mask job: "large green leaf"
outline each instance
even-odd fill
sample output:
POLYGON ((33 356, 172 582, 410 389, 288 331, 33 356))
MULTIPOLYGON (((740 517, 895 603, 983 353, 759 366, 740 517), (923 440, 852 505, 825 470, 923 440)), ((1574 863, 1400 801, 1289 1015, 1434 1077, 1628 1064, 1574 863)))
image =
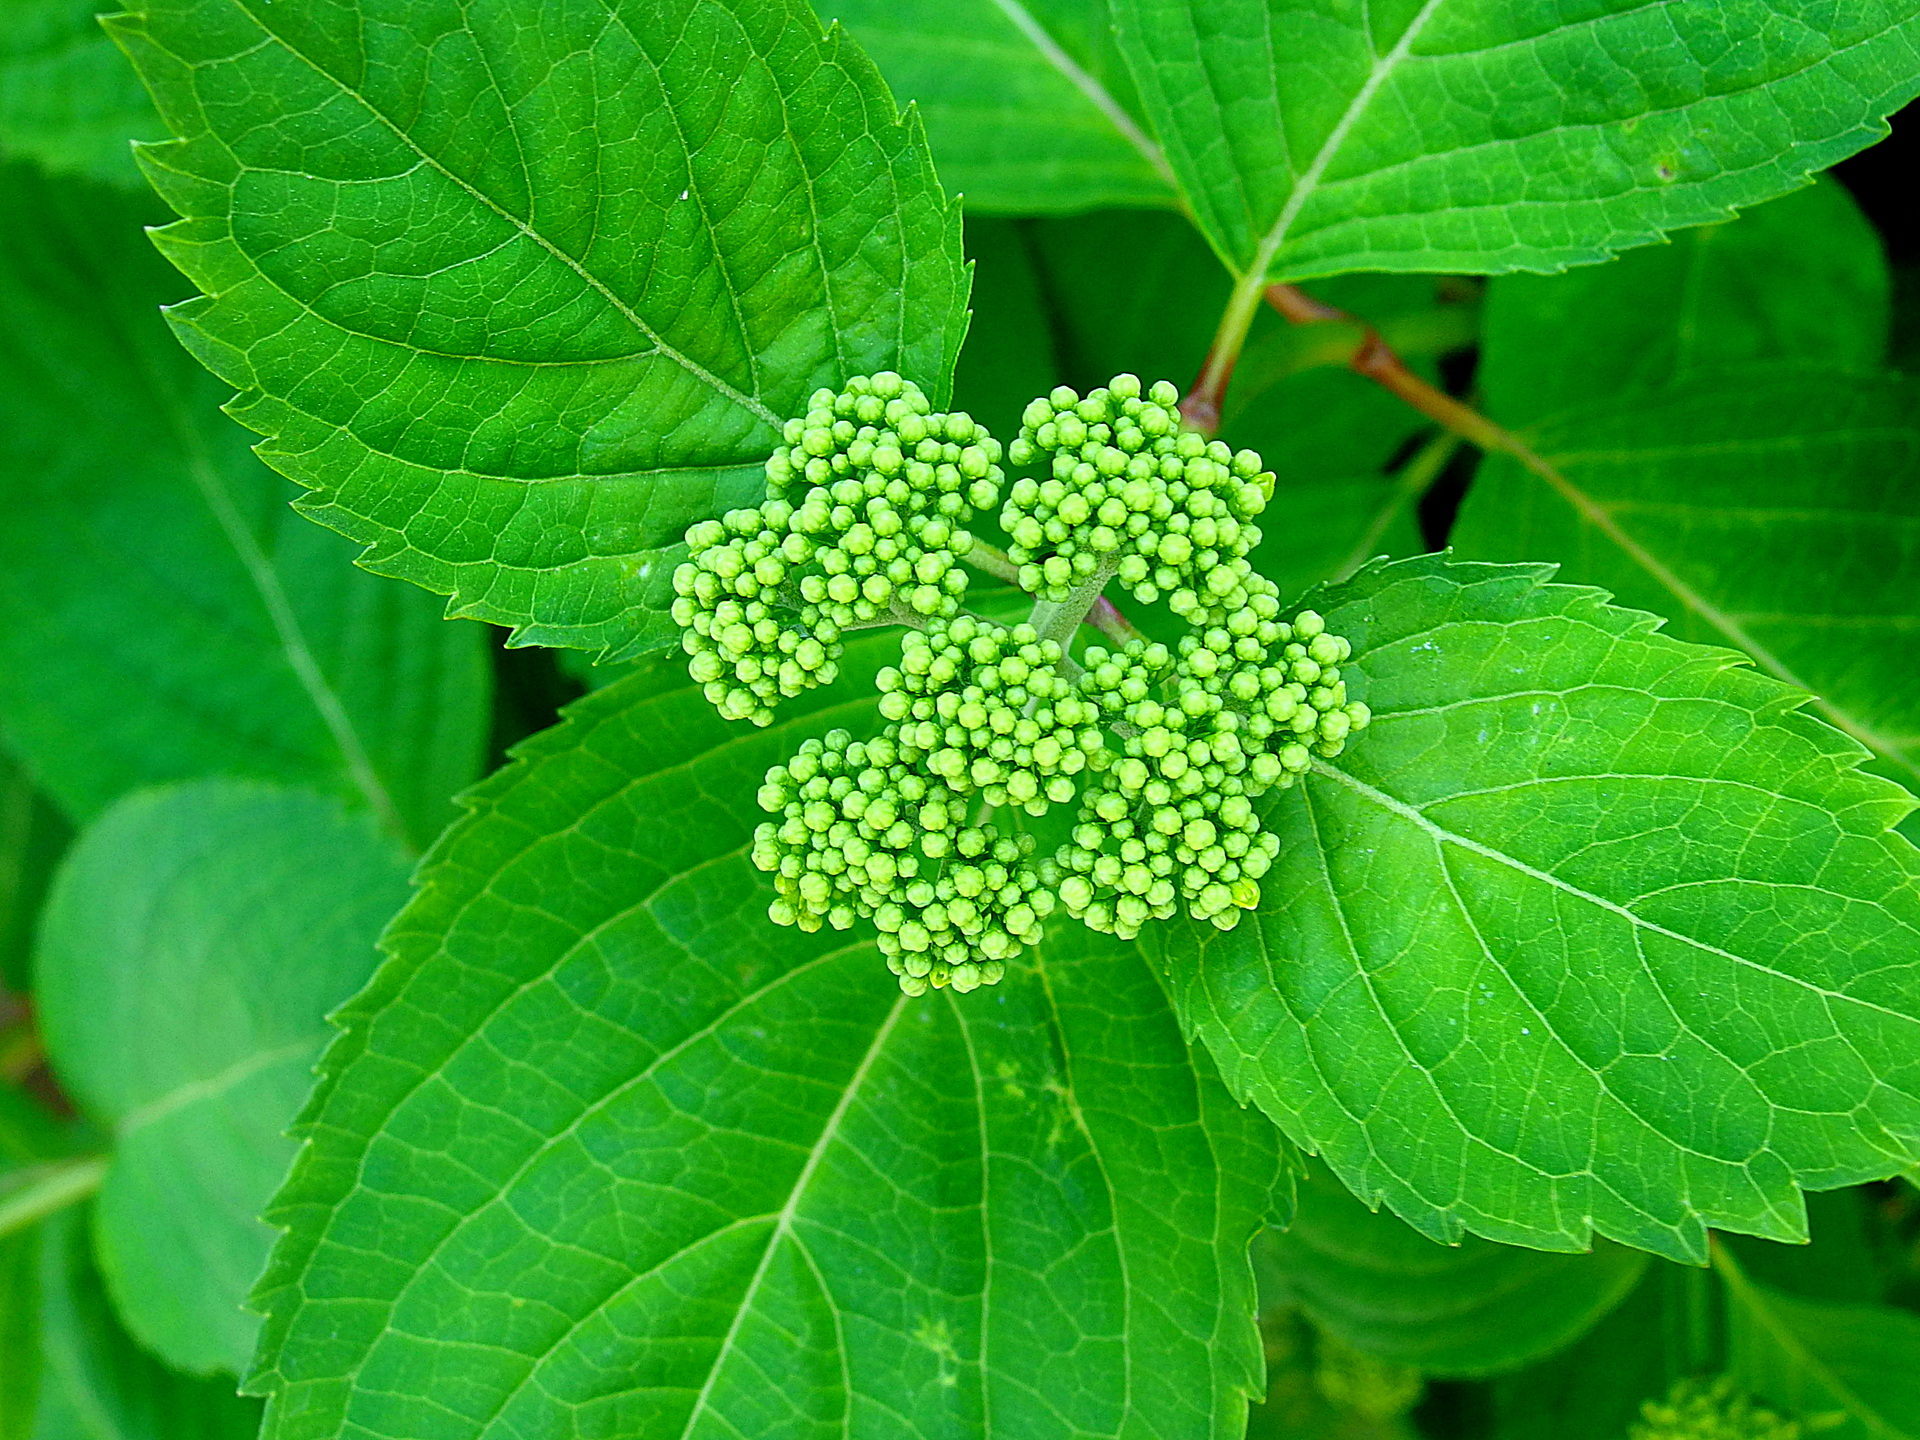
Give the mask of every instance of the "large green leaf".
POLYGON ((1387 7, 1304 0, 1111 0, 1116 27, 1154 129, 1201 227, 1230 268, 1253 284, 1354 271, 1558 271, 1781 194, 1885 133, 1883 118, 1920 90, 1920 3, 1878 0, 1838 7, 1804 0, 1724 0, 1710 5, 1644 4, 1637 0, 1544 0, 1524 7, 1484 0, 1410 0, 1387 7))
POLYGON ((1481 359, 1474 378, 1487 412, 1509 427, 1532 423, 1560 411, 1585 408, 1614 392, 1659 386, 1685 374, 1743 362, 1786 360, 1871 371, 1885 356, 1889 323, 1890 277, 1878 235, 1839 182, 1826 180, 1725 222, 1682 231, 1667 245, 1637 250, 1605 266, 1583 267, 1558 276, 1509 275, 1489 285, 1481 359))
POLYGON ((1112 39, 1104 0, 815 0, 822 18, 844 22, 875 60, 901 103, 913 102, 922 112, 940 173, 949 190, 965 196, 969 210, 1017 214, 1063 214, 1106 206, 1175 204, 1171 171, 1138 118, 1138 99, 1112 39))
POLYGON ((1815 692, 1817 711, 1873 751, 1877 767, 1911 787, 1920 786, 1920 688, 1912 683, 1911 650, 1920 628, 1920 386, 1907 381, 1830 370, 1740 369, 1634 393, 1542 424, 1529 439, 1554 474, 1545 478, 1502 456, 1482 467, 1453 536, 1463 553, 1490 559, 1547 559, 1564 562, 1569 578, 1605 586, 1628 603, 1671 615, 1677 636, 1738 647, 1775 677, 1815 692))
POLYGON ((515 626, 523 641, 633 652, 669 642, 672 560, 689 521, 758 496, 779 425, 819 383, 893 367, 944 397, 966 322, 958 211, 941 194, 917 121, 900 119, 876 70, 843 34, 826 35, 800 0, 632 0, 551 9, 537 26, 514 0, 448 6, 391 0, 313 7, 216 0, 155 0, 113 24, 181 141, 142 152, 150 178, 184 218, 157 238, 206 296, 171 312, 189 346, 240 393, 231 412, 269 438, 259 453, 312 491, 304 510, 368 547, 363 564, 452 596, 451 611, 515 626))
POLYGON ((10 0, 0 32, 0 159, 29 159, 56 173, 74 173, 127 186, 142 184, 131 151, 131 142, 160 140, 167 133, 135 74, 98 25, 96 0, 10 0))
POLYGON ((1821 1432, 1842 1440, 1911 1440, 1920 1434, 1920 1316, 1890 1306, 1823 1304, 1771 1290, 1748 1279, 1726 1253, 1715 1257, 1727 1290, 1729 1369, 1748 1389, 1784 1411, 1818 1419, 1821 1432))
POLYGON ((1805 1238, 1801 1189, 1829 1188, 1912 1169, 1920 1144, 1920 851, 1891 829, 1915 803, 1895 785, 1856 769, 1865 752, 1799 708, 1805 697, 1718 651, 1659 635, 1654 617, 1609 606, 1602 591, 1545 583, 1551 567, 1462 565, 1429 556, 1375 568, 1308 598, 1357 647, 1351 682, 1377 716, 1370 731, 1271 808, 1281 847, 1260 909, 1231 932, 1172 931, 1158 942, 1181 1018, 1206 1041, 1234 1093, 1253 1100, 1369 1203, 1379 1200, 1435 1239, 1462 1232, 1554 1250, 1583 1249, 1592 1232, 1679 1258, 1703 1258, 1707 1225, 1780 1239, 1805 1238))
POLYGON ((1274 1131, 1192 1063, 1158 985, 1134 949, 1070 927, 988 993, 903 1000, 866 933, 780 931, 763 914, 771 891, 744 857, 763 769, 809 733, 870 720, 884 638, 851 647, 847 675, 801 718, 743 734, 661 666, 593 694, 470 797, 474 813, 444 838, 423 869, 421 894, 388 931, 389 960, 350 1006, 303 1125, 309 1142, 272 1214, 289 1229, 257 1296, 270 1313, 254 1383, 271 1394, 268 1437, 615 1433, 627 1436, 1216 1436, 1237 1438, 1261 1372, 1247 1242, 1269 1207, 1279 1162, 1274 1131))
POLYGON ((1005 440, 1018 435, 1022 412, 1035 396, 1045 394, 1061 381, 1058 358, 1038 274, 1024 228, 1013 221, 968 219, 966 230, 969 258, 973 264, 972 321, 955 370, 953 402, 1005 440))
POLYGON ((90 1254, 85 1211, 68 1211, 50 1218, 34 1232, 41 1363, 33 1440, 252 1440, 259 1427, 260 1405, 234 1394, 231 1380, 200 1380, 168 1370, 135 1344, 116 1320, 90 1254))
POLYGON ((379 929, 406 899, 407 857, 369 821, 320 796, 231 780, 210 780, 128 796, 85 832, 63 866, 49 903, 37 960, 37 993, 50 1054, 65 1089, 115 1134, 113 1160, 96 1206, 100 1262, 121 1316, 143 1343, 181 1370, 240 1372, 251 1355, 260 1320, 241 1308, 274 1237, 257 1218, 283 1177, 295 1148, 285 1133, 310 1088, 313 1066, 330 1032, 323 1018, 371 975, 379 929))
POLYGON ((182 287, 140 232, 154 205, 79 181, 54 182, 18 165, 0 171, 0 207, 23 220, 0 229, 0 632, 0 730, 43 785, 71 814, 84 819, 136 786, 218 772, 284 779, 349 796, 422 844, 451 817, 450 794, 475 776, 486 737, 488 679, 481 627, 440 621, 432 600, 352 570, 352 547, 301 521, 286 508, 293 488, 258 463, 216 408, 222 388, 181 352, 155 310, 182 287))
POLYGON ((1468 1237, 1453 1247, 1437 1245, 1388 1214, 1370 1211, 1317 1164, 1301 1188, 1294 1222, 1268 1242, 1273 1266, 1289 1294, 1320 1326, 1361 1351, 1438 1376, 1476 1376, 1513 1369, 1571 1343, 1621 1300, 1638 1282, 1649 1257, 1602 1241, 1587 1255, 1549 1254, 1468 1237))

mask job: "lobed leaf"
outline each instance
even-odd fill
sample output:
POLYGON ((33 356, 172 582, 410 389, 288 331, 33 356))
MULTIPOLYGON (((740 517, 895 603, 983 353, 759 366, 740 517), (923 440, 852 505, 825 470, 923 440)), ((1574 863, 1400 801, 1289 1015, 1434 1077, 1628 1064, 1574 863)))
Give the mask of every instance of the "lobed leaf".
POLYGON ((1300 1189, 1294 1222, 1269 1240, 1268 1253, 1288 1295, 1324 1329, 1360 1351, 1440 1377, 1473 1377, 1509 1371, 1561 1348, 1587 1331, 1639 1282, 1649 1257, 1602 1241, 1587 1255, 1548 1254, 1467 1237, 1454 1247, 1441 1247, 1388 1214, 1371 1212, 1322 1167, 1313 1165, 1300 1189))
POLYGON ((1230 269, 1256 283, 1357 270, 1467 272, 1553 271, 1595 260, 1778 195, 1885 134, 1884 118, 1920 90, 1920 3, 1892 0, 1837 7, 1792 0, 1729 0, 1713 5, 1557 0, 1521 7, 1470 0, 1424 0, 1383 9, 1306 0, 1111 0, 1116 29, 1148 116, 1198 224, 1230 269))
POLYGON ((731 729, 667 666, 650 667, 588 697, 468 798, 473 813, 445 836, 423 869, 420 894, 388 931, 389 959, 349 1007, 302 1127, 308 1142, 272 1214, 287 1230, 257 1296, 270 1315, 254 1383, 271 1395, 266 1436, 511 1435, 568 1429, 639 1436, 1238 1435, 1261 1372, 1247 1240, 1269 1211, 1280 1162, 1271 1126, 1235 1106, 1203 1063, 1196 1072, 1154 978, 1132 948, 1068 929, 990 992, 903 1000, 866 932, 799 934, 765 919, 771 889, 745 859, 759 778, 805 734, 873 720, 873 677, 888 641, 853 645, 845 677, 768 731, 731 729))
POLYGON ((904 372, 944 400, 966 318, 958 213, 940 192, 917 120, 902 120, 874 67, 841 32, 824 33, 799 0, 628 0, 554 8, 536 26, 509 0, 452 7, 380 0, 316 9, 220 0, 155 0, 112 24, 180 140, 142 152, 149 178, 184 218, 157 241, 206 295, 170 312, 188 347, 240 393, 230 412, 268 437, 262 457, 312 490, 303 510, 367 547, 362 564, 452 596, 449 611, 513 626, 520 640, 630 655, 672 640, 670 576, 690 521, 758 497, 779 426, 819 384, 888 367, 904 372))
POLYGON ((1657 391, 1634 392, 1539 425, 1530 440, 1555 477, 1549 480, 1499 456, 1482 468, 1454 533, 1462 552, 1492 560, 1546 555, 1566 562, 1571 578, 1604 585, 1628 603, 1671 614, 1679 637, 1736 646, 1777 679, 1816 693, 1816 711, 1869 749, 1881 772, 1920 787, 1920 694, 1911 683, 1910 652, 1920 612, 1920 386, 1903 379, 1792 366, 1699 375, 1657 391))
POLYGON ((256 1218, 284 1175, 295 1146, 284 1135, 311 1085, 312 1068, 328 1033, 324 1017, 372 974, 378 929, 406 898, 407 858, 368 821, 319 796, 229 780, 210 780, 126 797, 85 832, 63 866, 48 905, 37 960, 37 996, 49 1053, 66 1091, 115 1135, 112 1161, 95 1207, 99 1261, 121 1317, 141 1342, 177 1368, 199 1373, 245 1369, 260 1323, 241 1308, 273 1237, 256 1218))
POLYGON ((153 203, 16 165, 0 169, 0 207, 30 220, 0 232, 0 571, 0 730, 37 780, 75 819, 88 819, 131 788, 213 773, 283 780, 347 796, 422 845, 452 816, 448 797, 477 774, 487 736, 490 680, 480 627, 444 624, 431 601, 352 570, 350 547, 289 513, 290 486, 256 462, 215 407, 222 388, 181 352, 154 310, 181 285, 140 234, 153 203))
POLYGON ((1920 1160, 1919 851, 1891 829, 1915 804, 1899 787, 1856 769, 1865 752, 1801 710, 1803 694, 1743 667, 1733 655, 1664 637, 1651 616, 1610 606, 1599 591, 1546 583, 1547 567, 1462 565, 1427 557, 1374 568, 1308 598, 1356 648, 1354 689, 1377 717, 1364 737, 1271 809, 1282 846, 1260 908, 1231 933, 1171 932, 1157 947, 1183 1023, 1206 1042, 1234 1094, 1254 1100, 1369 1204, 1382 1200, 1423 1233, 1448 1241, 1465 1232, 1555 1251, 1583 1248, 1593 1233, 1687 1261, 1704 1258, 1707 1226, 1793 1240, 1806 1234, 1801 1193, 1903 1172, 1920 1160))
POLYGON ((1139 119, 1139 100, 1113 42, 1105 0, 836 0, 829 5, 815 1, 823 19, 844 22, 878 64, 896 96, 920 109, 941 175, 950 190, 965 197, 970 213, 1066 214, 1109 206, 1172 206, 1175 202, 1171 171, 1139 119))

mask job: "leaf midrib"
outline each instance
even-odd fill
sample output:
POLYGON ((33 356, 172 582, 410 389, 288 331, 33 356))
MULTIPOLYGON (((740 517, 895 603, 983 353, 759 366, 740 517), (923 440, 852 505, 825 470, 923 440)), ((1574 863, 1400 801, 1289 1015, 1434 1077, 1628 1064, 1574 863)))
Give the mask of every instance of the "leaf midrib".
POLYGON ((1186 204, 1177 178, 1161 147, 1152 140, 1112 94, 1098 79, 1075 61, 1020 0, 992 0, 995 5, 1040 54, 1045 61, 1087 98, 1128 144, 1135 149, 1181 202, 1186 204))
POLYGON ((659 353, 725 399, 777 431, 781 419, 756 397, 747 395, 671 345, 591 271, 517 215, 459 175, 426 150, 382 110, 271 27, 257 13, 252 0, 232 1, 271 41, 365 111, 424 164, 527 238, 572 272, 655 346, 659 353))
POLYGON ((681 1434, 681 1440, 689 1440, 708 1405, 717 1382, 782 1242, 790 1238, 800 1243, 793 1230, 794 1220, 821 1161, 836 1139, 855 1098, 863 1086, 909 1002, 903 993, 891 1008, 823 1126, 778 1215, 752 1279, 744 1291, 681 1434))

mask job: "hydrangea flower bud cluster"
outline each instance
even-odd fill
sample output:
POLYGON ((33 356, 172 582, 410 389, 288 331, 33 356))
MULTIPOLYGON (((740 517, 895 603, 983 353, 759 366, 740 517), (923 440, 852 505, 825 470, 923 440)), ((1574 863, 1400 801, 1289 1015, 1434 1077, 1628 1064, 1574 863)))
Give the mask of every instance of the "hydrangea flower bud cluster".
POLYGON ((935 413, 920 388, 890 372, 850 380, 842 391, 816 390, 806 415, 786 422, 783 445, 767 461, 769 500, 688 529, 689 559, 676 569, 674 611, 693 676, 724 717, 768 724, 774 702, 835 679, 845 631, 911 616, 951 615, 958 610, 968 579, 958 563, 974 543, 963 525, 977 509, 996 503, 1002 477, 1000 444, 963 413, 935 413))
POLYGON ((1181 431, 1175 387, 1123 375, 1083 398, 1064 387, 1030 405, 1010 459, 1046 472, 1014 483, 1003 511, 1021 584, 1038 600, 1031 623, 1008 626, 960 612, 972 512, 999 499, 1001 448, 965 414, 936 414, 917 386, 883 373, 815 394, 767 464, 768 500, 690 529, 674 607, 694 674, 723 715, 767 724, 776 700, 836 678, 846 630, 903 623, 900 660, 876 676, 883 733, 864 741, 837 729, 767 771, 751 858, 775 880, 771 919, 809 931, 872 920, 889 967, 907 995, 994 984, 1057 908, 1122 938, 1182 911, 1228 930, 1256 904, 1280 842, 1262 827, 1255 803, 1333 755, 1372 717, 1348 696, 1341 670, 1352 650, 1311 610, 1283 619, 1277 589, 1247 563, 1274 480, 1257 457, 1181 431), (1189 623, 1179 643, 1086 649, 1082 669, 1061 640, 1105 582, 1115 578, 1142 601, 1164 600, 1189 623), (1042 859, 1031 836, 996 831, 990 813, 1013 806, 1035 816, 1072 801, 1078 805, 1070 840, 1042 859))
POLYGON ((1277 603, 1264 593, 1226 624, 1188 633, 1174 650, 1137 640, 1118 653, 1089 648, 1082 686, 1123 736, 1122 755, 1084 797, 1071 841, 1058 854, 1063 905, 1092 928, 1132 939, 1147 920, 1170 918, 1183 904, 1189 915, 1228 930, 1260 901, 1260 883, 1278 850, 1278 838, 1262 828, 1253 802, 1270 790, 1286 788, 1310 768, 1314 754, 1331 757, 1372 718, 1365 704, 1348 700, 1338 666, 1352 653, 1348 641, 1328 633, 1319 614, 1304 610, 1290 623, 1277 619, 1277 603))
POLYGON ((843 729, 805 742, 793 760, 770 769, 758 797, 760 806, 781 818, 758 826, 751 851, 754 864, 776 877, 771 919, 809 931, 850 926, 856 917, 874 919, 889 967, 909 996, 949 984, 960 994, 1002 978, 1005 961, 1037 941, 1056 901, 1032 862, 1032 836, 1002 837, 993 826, 967 823, 967 802, 905 760, 891 726, 881 737, 861 743, 843 729))
POLYGON ((1803 1426, 1755 1403, 1730 1377, 1723 1375, 1711 1380, 1685 1379, 1676 1383, 1665 1398, 1643 1403, 1641 1419, 1630 1428, 1628 1440, 1799 1440, 1803 1426))
POLYGON ((1064 385, 1027 406, 1019 438, 1009 447, 1008 458, 1016 468, 1042 464, 1046 473, 1014 481, 1001 514, 1023 589, 1046 601, 1061 602, 1102 575, 1114 575, 1138 599, 1149 604, 1165 595, 1174 613, 1195 621, 1245 605, 1252 570, 1245 557, 1262 536, 1254 520, 1272 494, 1274 479, 1252 450, 1238 451, 1180 429, 1177 388, 1159 380, 1143 398, 1138 378, 1123 374, 1083 398, 1064 385))
POLYGON ((1107 759, 1098 708, 1057 672, 1061 648, 1024 623, 1008 629, 966 615, 932 622, 925 632, 904 635, 901 665, 879 673, 880 713, 891 722, 903 761, 942 781, 956 796, 980 795, 991 808, 1016 804, 1035 816, 1075 796, 1074 777, 1107 759))

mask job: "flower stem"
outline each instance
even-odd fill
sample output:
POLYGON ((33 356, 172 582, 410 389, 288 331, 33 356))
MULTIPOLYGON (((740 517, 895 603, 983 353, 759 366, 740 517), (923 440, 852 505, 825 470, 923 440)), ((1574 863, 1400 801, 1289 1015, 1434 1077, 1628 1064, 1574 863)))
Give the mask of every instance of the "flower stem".
POLYGON ((90 1156, 41 1166, 28 1181, 0 1199, 0 1238, 13 1233, 89 1196, 99 1188, 107 1169, 108 1159, 104 1156, 90 1156))

